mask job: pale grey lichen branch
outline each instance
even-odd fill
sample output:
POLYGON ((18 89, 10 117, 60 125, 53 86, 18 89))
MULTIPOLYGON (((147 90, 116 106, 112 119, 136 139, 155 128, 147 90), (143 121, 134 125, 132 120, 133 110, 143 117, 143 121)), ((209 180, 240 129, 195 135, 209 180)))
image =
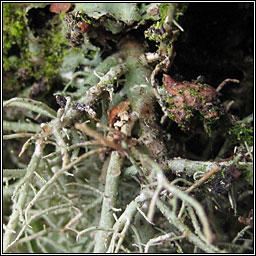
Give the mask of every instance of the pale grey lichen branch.
POLYGON ((32 132, 37 133, 41 130, 40 125, 33 123, 24 122, 20 122, 8 121, 4 120, 3 123, 3 130, 6 131, 23 132, 32 132))
MULTIPOLYGON (((14 139, 22 138, 31 137, 35 135, 34 133, 29 133, 21 132, 23 133, 19 133, 7 135, 3 135, 3 140, 7 140, 14 139)), ((40 127, 36 128, 39 132, 39 128, 40 127)), ((15 123, 18 124, 20 123, 15 123)), ((12 128, 11 130, 13 130, 12 128)))
POLYGON ((19 183, 23 185, 20 186, 20 192, 15 198, 13 202, 13 210, 6 227, 6 231, 3 238, 3 250, 4 252, 8 252, 8 248, 13 239, 14 235, 13 231, 17 231, 16 230, 19 220, 20 214, 22 214, 28 198, 27 197, 29 190, 29 184, 33 175, 34 171, 36 171, 40 161, 44 145, 41 140, 37 140, 35 145, 35 149, 33 154, 31 158, 30 164, 28 165, 27 172, 25 176, 21 182, 19 183))
POLYGON ((127 218, 122 231, 121 232, 119 236, 119 239, 117 243, 116 248, 115 247, 114 253, 118 253, 120 248, 122 247, 122 244, 125 238, 125 235, 130 225, 130 221, 131 223, 130 219, 127 218))
POLYGON ((195 230, 195 232, 201 239, 202 240, 206 242, 206 243, 208 242, 204 235, 201 231, 200 224, 199 224, 195 213, 193 209, 190 205, 187 205, 187 210, 189 214, 190 218, 191 216, 191 221, 195 230))
POLYGON ((201 240, 201 239, 188 229, 188 227, 184 224, 177 218, 176 214, 171 211, 168 206, 167 206, 160 200, 157 201, 157 206, 158 208, 171 224, 175 226, 181 233, 181 234, 185 234, 188 240, 189 241, 195 245, 203 251, 207 253, 221 253, 221 250, 216 247, 201 240))
POLYGON ((3 169, 3 177, 6 178, 10 179, 15 178, 21 178, 25 176, 27 172, 27 169, 3 169))
MULTIPOLYGON (((150 175, 146 175, 146 177, 150 183, 154 182, 155 179, 159 180, 159 181, 163 187, 164 187, 176 197, 180 198, 183 202, 184 201, 190 205, 195 209, 198 216, 203 227, 203 233, 207 241, 207 243, 211 244, 214 240, 214 236, 212 232, 206 215, 200 203, 198 202, 192 197, 187 194, 176 187, 170 184, 165 177, 159 165, 151 159, 146 155, 142 154, 140 154, 140 155, 142 166, 144 165, 144 169, 147 170, 151 169, 151 173, 150 175)), ((175 219, 179 220, 178 219, 173 211, 169 211, 172 212, 172 216, 175 216, 175 219)), ((156 204, 159 205, 159 199, 156 204)))
POLYGON ((144 253, 148 253, 150 246, 160 245, 167 242, 167 241, 172 242, 170 241, 180 240, 185 238, 185 235, 177 236, 172 232, 167 234, 159 236, 158 236, 149 240, 145 246, 144 253))
POLYGON ((109 93, 111 102, 112 100, 114 88, 114 83, 125 73, 127 69, 125 64, 118 64, 115 66, 110 68, 110 70, 104 75, 100 78, 100 81, 91 87, 85 92, 84 96, 81 97, 78 102, 84 104, 87 106, 86 110, 90 116, 94 118, 96 114, 96 113, 91 110, 90 108, 101 95, 104 91, 110 92, 109 93))
MULTIPOLYGON (((20 106, 50 117, 55 119, 41 127, 43 131, 38 135, 47 143, 48 137, 52 136, 57 151, 41 161, 40 171, 44 167, 50 177, 46 183, 33 184, 29 183, 33 174, 43 178, 42 174, 29 167, 27 174, 16 189, 24 193, 14 198, 14 208, 19 217, 25 212, 25 224, 12 244, 10 239, 6 243, 9 250, 27 230, 27 226, 37 217, 47 218, 44 214, 62 207, 68 207, 72 205, 72 199, 68 198, 73 191, 67 189, 60 181, 64 173, 74 167, 77 171, 83 160, 95 154, 102 153, 110 148, 112 151, 110 160, 108 164, 105 191, 103 201, 101 191, 93 186, 78 183, 77 181, 66 185, 73 185, 86 190, 87 196, 93 195, 93 202, 85 205, 83 211, 78 213, 74 218, 68 218, 69 222, 63 227, 62 232, 73 231, 77 233, 77 239, 88 232, 95 231, 95 246, 93 239, 87 239, 90 241, 84 246, 89 251, 94 245, 94 252, 117 252, 121 249, 130 250, 122 247, 125 237, 135 215, 141 213, 153 230, 157 230, 157 225, 152 222, 157 206, 175 230, 177 236, 171 237, 171 233, 158 237, 145 234, 146 241, 145 252, 149 252, 149 247, 155 243, 161 242, 167 239, 174 240, 187 238, 191 243, 205 252, 221 252, 218 248, 212 245, 213 235, 210 228, 207 217, 201 204, 187 193, 191 191, 183 191, 167 180, 161 168, 174 172, 178 175, 183 174, 190 176, 200 172, 204 174, 216 166, 223 165, 219 162, 202 162, 183 159, 175 159, 169 160, 165 158, 167 152, 155 112, 154 104, 157 100, 167 115, 164 103, 157 90, 158 84, 156 78, 162 71, 166 71, 171 65, 174 54, 171 44, 165 50, 166 55, 160 56, 160 52, 144 55, 147 63, 156 61, 160 62, 152 72, 152 66, 142 65, 138 57, 143 54, 144 46, 130 39, 125 43, 118 45, 121 54, 115 54, 109 57, 100 64, 91 75, 77 72, 73 78, 81 74, 87 76, 84 82, 89 84, 89 86, 80 87, 75 93, 69 93, 78 99, 77 103, 83 104, 85 111, 93 118, 97 117, 93 106, 100 98, 105 90, 109 93, 111 102, 113 96, 119 95, 114 98, 115 102, 120 102, 125 94, 131 101, 131 110, 136 116, 127 129, 123 129, 123 134, 130 135, 135 122, 139 122, 140 129, 136 146, 129 144, 129 140, 116 143, 99 136, 97 143, 105 147, 90 151, 79 157, 79 146, 92 146, 97 144, 90 141, 79 143, 79 133, 73 134, 69 133, 69 127, 73 128, 74 120, 78 120, 82 114, 71 106, 71 98, 67 97, 67 103, 64 110, 60 109, 57 115, 43 105, 30 101, 16 99, 5 105, 20 106), (145 186, 134 200, 129 203, 120 217, 115 219, 114 211, 116 211, 120 177, 125 156, 129 158, 132 165, 129 169, 139 184, 145 186), (95 208, 95 214, 102 200, 100 223, 96 223, 97 217, 93 220, 93 227, 86 228, 82 227, 80 232, 70 227, 89 210, 95 208), (44 192, 56 183, 58 187, 59 199, 64 199, 69 203, 37 210, 31 208, 36 204, 56 197, 54 193, 49 195, 44 192), (181 220, 181 216, 186 205, 197 237, 181 220), (123 74, 125 77, 125 86, 115 95, 113 94, 115 85, 123 74), (30 185, 36 194, 26 206, 26 197, 30 185), (144 155, 137 149, 138 145, 147 151, 148 155, 144 155), (148 218, 141 209, 143 203, 147 209, 148 218), (180 200, 182 204, 177 215, 180 200), (147 193, 147 198, 141 199, 147 193), (149 81, 150 76, 152 87, 149 81)), ((174 19, 174 11, 169 7, 163 28, 172 33, 171 25, 172 23, 182 29, 174 19)), ((13 229, 9 221, 6 229, 10 233, 17 231, 17 216, 13 214, 10 219, 16 222, 13 229)), ((142 252, 141 231, 134 228, 140 252, 142 252)), ((12 130, 16 125, 5 123, 6 130, 12 130)), ((63 251, 68 251, 61 245, 55 247, 63 251)), ((29 126, 23 127, 21 123, 19 129, 29 130, 29 126)), ((53 244, 50 238, 41 237, 48 242, 53 244)), ((167 46, 170 38, 160 46, 167 46)), ((33 131, 39 132, 38 127, 32 127, 33 131)), ((16 171, 12 171, 13 176, 18 175, 16 171)), ((5 175, 10 175, 11 169, 8 174, 5 170, 5 175)), ((38 237, 45 233, 38 233, 38 237)), ((85 165, 90 165, 89 160, 85 165)), ((76 194, 83 195, 80 191, 76 194)), ((98 177, 97 171, 94 177, 98 177)), ((56 224, 49 221, 53 226, 56 224)), ((85 172, 89 172, 89 168, 85 172)))
POLYGON ((20 98, 16 97, 4 102, 3 105, 3 107, 10 106, 25 108, 43 115, 47 116, 51 118, 55 118, 56 116, 56 111, 51 108, 45 104, 41 102, 34 100, 26 98, 20 98))
MULTIPOLYGON (((117 201, 119 181, 120 176, 121 172, 121 167, 123 162, 123 158, 118 155, 118 152, 112 152, 109 164, 107 171, 106 180, 105 190, 104 194, 100 219, 99 226, 106 228, 112 228, 115 222, 113 215, 113 207, 115 207, 117 201)), ((94 253, 101 253, 106 252, 108 243, 107 241, 109 233, 101 230, 97 232, 95 238, 95 242, 94 253)))
POLYGON ((108 250, 107 248, 107 253, 109 253, 114 252, 115 244, 117 237, 118 239, 119 233, 123 229, 126 223, 130 223, 126 221, 129 220, 130 222, 137 212, 137 209, 141 207, 144 202, 144 201, 141 197, 141 195, 139 195, 133 200, 127 206, 125 210, 115 223, 113 227, 114 232, 111 239, 109 246, 108 250))
POLYGON ((200 172, 202 175, 212 170, 221 166, 225 166, 225 167, 233 164, 234 162, 233 160, 217 162, 211 161, 198 161, 186 159, 178 158, 174 158, 172 159, 166 160, 165 165, 173 172, 177 175, 185 174, 188 176, 192 176, 196 174, 194 173, 200 172))
MULTIPOLYGON (((38 232, 33 234, 34 235, 27 236, 19 240, 17 244, 28 243, 28 242, 36 239, 50 232, 54 231, 54 229, 50 228, 46 228, 38 232)), ((57 231, 56 229, 55 231, 57 231)))
POLYGON ((35 214, 33 215, 27 220, 25 225, 23 225, 23 226, 19 232, 16 238, 10 243, 6 249, 6 251, 8 251, 18 242, 20 238, 23 234, 27 228, 28 226, 29 228, 30 223, 40 217, 53 211, 62 210, 66 208, 68 208, 72 205, 69 203, 65 203, 67 204, 56 205, 45 209, 41 211, 40 210, 35 214))
POLYGON ((29 203, 25 210, 25 218, 27 218, 28 214, 28 213, 31 208, 40 197, 49 187, 53 185, 56 180, 65 172, 69 170, 71 168, 76 164, 94 154, 99 153, 105 151, 105 149, 101 148, 99 148, 95 150, 92 150, 82 155, 78 158, 64 167, 57 171, 45 185, 41 187, 41 188, 34 197, 29 203))
MULTIPOLYGON (((115 222, 113 215, 113 208, 115 208, 118 197, 119 180, 124 159, 117 151, 111 153, 111 157, 108 165, 106 178, 106 182, 104 196, 102 205, 101 214, 99 225, 104 228, 112 228, 115 222)), ((107 251, 108 246, 109 242, 108 240, 109 232, 103 231, 97 231, 95 238, 95 242, 94 253, 103 253, 107 251)), ((122 127, 121 131, 124 132, 128 135, 130 135, 133 127, 127 124, 122 127)))
POLYGON ((64 168, 66 166, 70 163, 70 159, 67 148, 67 144, 64 139, 61 133, 61 122, 56 120, 55 125, 53 129, 53 133, 55 137, 57 143, 60 149, 62 158, 62 167, 64 168))

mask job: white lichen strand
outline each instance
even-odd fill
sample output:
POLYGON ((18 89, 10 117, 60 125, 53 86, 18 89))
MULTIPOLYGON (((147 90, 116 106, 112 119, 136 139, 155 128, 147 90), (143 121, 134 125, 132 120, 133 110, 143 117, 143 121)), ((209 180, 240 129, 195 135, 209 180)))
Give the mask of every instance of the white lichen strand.
POLYGON ((13 241, 13 234, 12 230, 16 230, 19 220, 21 214, 23 214, 23 211, 25 207, 28 197, 27 197, 29 190, 29 183, 31 182, 33 174, 37 169, 42 155, 41 155, 44 145, 43 145, 41 140, 36 141, 36 146, 30 162, 28 166, 26 175, 25 176, 16 187, 12 197, 13 197, 13 210, 8 222, 6 231, 3 238, 3 250, 5 253, 9 251, 10 246, 13 241), (20 189, 19 193, 17 193, 19 189, 20 189))
POLYGON ((126 72, 127 68, 125 64, 118 64, 115 66, 110 68, 110 69, 106 74, 102 76, 97 76, 100 80, 99 82, 94 85, 88 90, 85 93, 85 94, 78 102, 84 105, 85 105, 85 110, 89 115, 90 117, 95 118, 96 114, 96 112, 91 108, 92 106, 101 95, 103 91, 107 91, 108 92, 110 96, 110 100, 112 101, 113 94, 114 90, 114 85, 122 75, 126 72))

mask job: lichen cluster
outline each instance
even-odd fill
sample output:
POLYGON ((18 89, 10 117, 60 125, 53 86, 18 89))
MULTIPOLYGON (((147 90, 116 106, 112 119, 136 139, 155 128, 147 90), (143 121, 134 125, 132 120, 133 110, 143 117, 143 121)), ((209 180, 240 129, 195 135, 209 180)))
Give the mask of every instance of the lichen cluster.
POLYGON ((62 8, 61 3, 11 4, 4 3, 4 105, 4 146, 9 157, 3 171, 4 185, 4 231, 3 245, 5 253, 93 253, 236 253, 251 252, 253 244, 251 203, 253 174, 252 114, 242 120, 228 112, 231 104, 223 102, 220 90, 224 84, 217 88, 198 81, 175 80, 173 74, 176 52, 175 45, 184 29, 179 22, 189 5, 178 3, 73 3, 62 8), (199 158, 189 158, 189 146, 195 146, 201 153, 199 158), (36 97, 47 90, 51 97, 44 97, 44 103, 36 97), (201 137, 205 139, 208 149, 197 145, 201 137), (17 96, 13 89, 23 87, 25 91, 18 89, 17 96), (214 143, 219 145, 213 154, 214 143), (36 15, 42 23, 36 23, 36 15), (227 136, 221 144, 221 136, 227 136))

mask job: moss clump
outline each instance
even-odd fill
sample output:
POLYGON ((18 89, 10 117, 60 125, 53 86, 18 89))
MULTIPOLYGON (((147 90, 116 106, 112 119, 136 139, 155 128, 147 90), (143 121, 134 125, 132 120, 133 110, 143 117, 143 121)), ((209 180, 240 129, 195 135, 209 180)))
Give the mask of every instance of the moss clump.
POLYGON ((26 30, 26 26, 24 14, 24 11, 26 7, 26 4, 22 4, 4 3, 3 6, 3 63, 4 73, 3 90, 3 94, 4 98, 8 98, 13 95, 23 87, 25 86, 23 82, 18 80, 17 76, 13 76, 13 73, 17 72, 17 70, 27 63, 26 58, 26 50, 28 47, 28 43, 27 39, 28 35, 28 31, 26 30))
POLYGON ((165 47, 170 46, 172 42, 171 38, 171 34, 170 32, 172 25, 172 20, 169 20, 170 19, 172 19, 172 16, 175 15, 175 11, 176 5, 174 4, 166 3, 162 3, 164 4, 160 4, 158 8, 158 12, 160 13, 160 20, 156 21, 151 27, 144 32, 146 38, 147 38, 152 41, 155 41, 157 46, 159 47, 159 44, 163 44, 164 42, 165 47), (168 14, 168 21, 169 22, 166 22, 167 16, 168 14))
MULTIPOLYGON (((210 118, 207 119, 202 116, 203 122, 203 126, 205 131, 208 135, 210 138, 212 135, 212 131, 214 130, 214 126, 218 123, 216 122, 221 118, 218 116, 214 116, 210 118)), ((216 112, 211 112, 214 113, 216 112)))
POLYGON ((63 57, 66 53, 67 41, 62 30, 60 28, 62 17, 61 15, 55 15, 49 12, 48 7, 42 8, 32 8, 31 4, 3 3, 3 64, 5 76, 3 87, 3 93, 5 99, 18 95, 23 88, 31 86, 35 83, 40 82, 43 78, 48 84, 48 90, 58 71, 58 67, 61 65, 63 57), (41 16, 40 19, 42 30, 35 29, 35 22, 34 20, 36 15, 41 16), (51 14, 47 16, 42 15, 44 13, 51 14))
MULTIPOLYGON (((8 56, 9 51, 13 48, 15 47, 19 47, 19 48, 24 50, 28 45, 26 39, 28 35, 26 28, 24 13, 24 10, 26 6, 26 4, 19 4, 19 5, 11 3, 4 3, 3 6, 3 42, 4 42, 3 46, 3 50, 4 56, 8 56)), ((4 66, 5 70, 9 70, 12 63, 12 61, 8 62, 6 58, 4 58, 4 66)))
POLYGON ((201 100, 203 104, 207 102, 206 101, 205 98, 201 95, 199 93, 200 89, 199 91, 199 87, 201 86, 200 84, 198 88, 188 88, 189 95, 190 93, 191 95, 200 99, 201 99, 201 100))
MULTIPOLYGON (((44 65, 39 65, 42 67, 41 68, 36 75, 37 75, 37 79, 46 76, 47 80, 50 81, 58 73, 58 67, 60 67, 62 63, 63 59, 67 52, 67 41, 65 37, 63 32, 59 30, 56 26, 57 25, 53 23, 51 26, 50 30, 46 30, 45 36, 42 35, 41 40, 42 46, 43 44, 42 51, 42 58, 44 61, 44 65), (50 45, 52 47, 47 47, 47 45, 49 46, 50 45)), ((60 22, 59 16, 55 21, 56 23, 60 22)))
POLYGON ((253 145, 253 129, 248 125, 242 122, 239 122, 241 123, 235 125, 230 128, 228 134, 229 134, 231 138, 230 139, 236 143, 242 144, 241 143, 247 142, 248 145, 251 146, 253 145))

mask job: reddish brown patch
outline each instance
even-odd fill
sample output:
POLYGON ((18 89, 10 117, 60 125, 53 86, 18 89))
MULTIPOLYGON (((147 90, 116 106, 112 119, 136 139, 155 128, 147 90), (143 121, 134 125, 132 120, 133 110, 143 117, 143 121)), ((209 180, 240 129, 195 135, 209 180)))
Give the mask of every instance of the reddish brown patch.
POLYGON ((77 25, 80 29, 80 33, 83 33, 81 34, 88 32, 90 25, 87 23, 83 21, 79 22, 78 21, 77 25))
POLYGON ((145 106, 144 104, 141 110, 141 116, 144 118, 148 118, 148 119, 152 118, 153 114, 153 110, 152 105, 146 103, 145 106))
POLYGON ((238 217, 238 221, 244 224, 244 225, 253 227, 253 209, 251 209, 248 215, 249 216, 245 218, 245 217, 240 216, 238 217))
POLYGON ((110 126, 113 126, 116 121, 118 117, 117 115, 120 113, 128 110, 130 105, 130 100, 128 99, 126 100, 119 103, 119 104, 109 111, 109 117, 108 124, 109 122, 110 126))
POLYGON ((71 5, 71 3, 51 3, 50 10, 50 11, 54 13, 58 13, 58 14, 62 12, 65 13, 70 9, 71 5))
POLYGON ((204 116, 204 118, 208 119, 211 118, 219 116, 218 115, 218 113, 216 112, 212 112, 214 113, 210 113, 204 116))
POLYGON ((168 92, 172 95, 177 95, 178 93, 178 91, 177 86, 183 84, 181 83, 176 81, 169 76, 170 75, 163 74, 163 82, 168 92))
POLYGON ((171 96, 168 100, 169 106, 170 106, 168 110, 172 115, 173 113, 173 118, 177 123, 181 123, 185 122, 187 118, 189 118, 194 111, 198 111, 203 114, 203 113, 207 113, 203 118, 209 119, 218 116, 218 112, 211 110, 218 96, 218 92, 212 87, 208 85, 204 85, 193 82, 186 82, 188 81, 180 82, 175 80, 171 77, 169 75, 163 74, 163 83, 171 96))

